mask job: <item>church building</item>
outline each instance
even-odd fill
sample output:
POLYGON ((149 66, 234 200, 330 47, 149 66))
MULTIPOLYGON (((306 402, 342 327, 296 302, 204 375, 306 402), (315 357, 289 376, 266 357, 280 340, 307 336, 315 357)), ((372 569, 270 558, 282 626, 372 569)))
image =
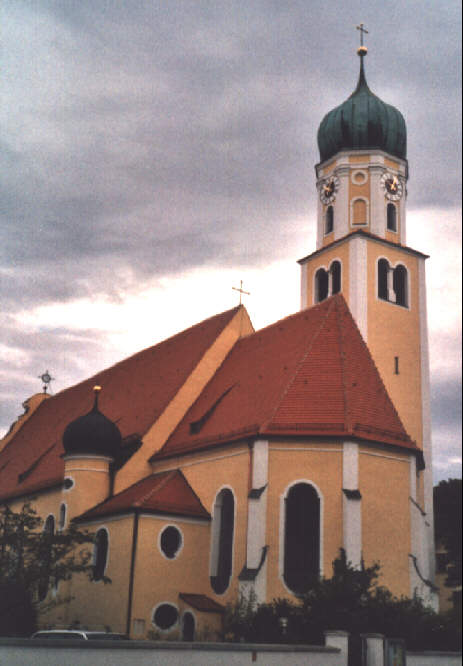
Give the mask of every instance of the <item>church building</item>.
POLYGON ((71 596, 70 600, 40 615, 41 626, 67 627, 76 623, 93 630, 108 627, 136 638, 203 638, 220 636, 224 606, 252 593, 258 604, 282 597, 293 599, 308 589, 315 577, 331 575, 332 563, 343 548, 353 567, 381 563, 381 582, 396 595, 418 596, 435 608, 429 367, 426 312, 425 255, 406 245, 406 205, 408 170, 405 121, 400 112, 377 97, 367 85, 364 67, 366 48, 361 45, 359 83, 350 97, 323 118, 318 131, 320 161, 315 168, 318 195, 316 251, 301 259, 301 311, 256 332, 243 305, 203 321, 55 395, 36 394, 25 403, 26 410, 0 442, 0 502, 17 509, 30 500, 48 532, 63 530, 72 522, 93 533, 93 581, 82 575, 41 591, 43 601, 71 596))

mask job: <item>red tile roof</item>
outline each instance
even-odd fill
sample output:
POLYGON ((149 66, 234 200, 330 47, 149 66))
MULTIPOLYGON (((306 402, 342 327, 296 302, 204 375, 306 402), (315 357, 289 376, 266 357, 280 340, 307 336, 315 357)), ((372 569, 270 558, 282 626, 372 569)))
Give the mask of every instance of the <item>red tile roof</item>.
POLYGON ((222 613, 225 611, 225 607, 214 600, 210 598, 203 594, 184 593, 180 593, 179 598, 184 601, 193 608, 201 612, 211 612, 222 613))
POLYGON ((415 445, 406 432, 381 380, 379 373, 342 296, 337 295, 312 308, 300 312, 238 341, 214 376, 160 451, 153 456, 152 460, 169 457, 248 436, 322 436, 351 437, 414 449, 415 445))
POLYGON ((54 479, 62 479, 64 472, 62 438, 65 427, 73 420, 89 411, 93 403, 93 387, 96 383, 102 387, 99 404, 101 411, 117 424, 124 438, 136 433, 142 437, 160 415, 195 367, 205 352, 237 312, 238 307, 204 321, 99 373, 81 383, 59 393, 43 402, 0 452, 0 499, 25 494, 39 489, 54 479))
POLYGON ((180 470, 172 471, 150 475, 121 492, 74 519, 79 522, 86 522, 109 515, 114 515, 138 510, 143 513, 155 513, 210 519, 210 515, 204 507, 199 499, 180 470))

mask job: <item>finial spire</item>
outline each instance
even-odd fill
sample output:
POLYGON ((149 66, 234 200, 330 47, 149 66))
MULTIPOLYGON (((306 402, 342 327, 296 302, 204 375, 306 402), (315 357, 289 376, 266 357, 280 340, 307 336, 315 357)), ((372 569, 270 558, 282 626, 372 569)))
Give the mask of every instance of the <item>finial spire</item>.
POLYGON ((364 68, 364 58, 367 54, 367 47, 364 45, 363 40, 364 34, 368 34, 369 31, 365 28, 363 23, 358 24, 355 28, 360 31, 360 45, 356 52, 360 58, 360 68, 359 77, 356 89, 353 94, 353 95, 363 89, 368 89, 368 86, 366 80, 364 68))
POLYGON ((94 401, 93 411, 97 411, 98 409, 98 400, 99 394, 101 390, 101 386, 97 385, 96 384, 93 388, 95 398, 94 401))
POLYGON ((360 46, 357 50, 357 54, 362 58, 367 54, 367 48, 368 47, 364 46, 363 39, 364 34, 368 34, 369 31, 365 28, 363 23, 361 23, 355 28, 360 31, 360 46))
POLYGON ((38 377, 38 378, 42 380, 43 384, 43 393, 47 393, 48 386, 54 379, 50 374, 48 370, 46 370, 43 374, 38 377))

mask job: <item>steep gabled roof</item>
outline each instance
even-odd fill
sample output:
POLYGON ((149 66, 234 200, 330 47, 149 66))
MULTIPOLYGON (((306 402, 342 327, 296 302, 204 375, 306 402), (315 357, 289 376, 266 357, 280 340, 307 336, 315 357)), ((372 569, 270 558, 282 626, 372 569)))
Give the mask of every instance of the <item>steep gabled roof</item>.
POLYGON ((312 308, 300 312, 238 341, 220 368, 159 452, 152 457, 152 461, 198 450, 249 436, 329 436, 358 438, 413 449, 417 449, 406 432, 386 390, 367 347, 342 296, 338 295, 312 308))
POLYGON ((209 520, 210 516, 180 470, 176 470, 162 473, 150 475, 121 492, 74 519, 77 522, 87 522, 107 516, 137 511, 143 513, 163 514, 199 518, 209 520))
POLYGON ((8 442, 0 454, 0 499, 15 496, 20 496, 57 483, 63 476, 64 471, 62 437, 65 428, 72 421, 90 410, 93 400, 92 388, 96 384, 101 385, 100 410, 118 426, 124 439, 135 434, 143 436, 156 420, 178 391, 209 347, 235 315, 238 307, 204 321, 170 338, 136 354, 84 381, 44 401, 8 442))

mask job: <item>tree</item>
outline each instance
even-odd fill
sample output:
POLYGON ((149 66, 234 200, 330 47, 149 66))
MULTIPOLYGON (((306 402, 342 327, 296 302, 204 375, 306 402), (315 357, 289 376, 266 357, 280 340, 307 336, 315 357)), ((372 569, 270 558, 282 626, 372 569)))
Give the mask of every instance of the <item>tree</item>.
POLYGON ((409 650, 437 649, 452 650, 461 648, 461 628, 453 614, 438 614, 421 602, 418 598, 394 597, 388 589, 379 585, 380 565, 376 564, 356 570, 346 559, 345 552, 341 549, 340 556, 333 563, 333 574, 331 578, 321 578, 313 583, 310 590, 293 603, 285 599, 278 599, 269 604, 263 604, 254 609, 242 598, 236 607, 229 607, 225 615, 225 635, 235 640, 245 640, 253 642, 271 642, 323 644, 325 630, 344 630, 350 633, 349 664, 357 665, 361 659, 361 646, 360 633, 379 633, 391 638, 403 638, 409 650))
POLYGON ((69 580, 75 573, 84 573, 91 577, 93 573, 91 562, 91 552, 86 546, 93 543, 93 535, 78 529, 73 523, 64 531, 55 531, 53 525, 39 517, 30 504, 25 503, 19 511, 14 511, 5 503, 0 508, 0 635, 29 635, 34 628, 39 604, 42 611, 57 601, 47 603, 45 599, 51 586, 57 587, 60 581, 69 580))
POLYGON ((436 543, 442 544, 447 552, 448 558, 447 578, 446 585, 453 587, 461 586, 462 580, 462 480, 454 478, 446 481, 441 481, 433 490, 435 521, 435 535, 436 543))

